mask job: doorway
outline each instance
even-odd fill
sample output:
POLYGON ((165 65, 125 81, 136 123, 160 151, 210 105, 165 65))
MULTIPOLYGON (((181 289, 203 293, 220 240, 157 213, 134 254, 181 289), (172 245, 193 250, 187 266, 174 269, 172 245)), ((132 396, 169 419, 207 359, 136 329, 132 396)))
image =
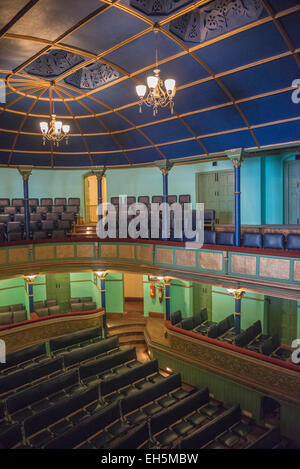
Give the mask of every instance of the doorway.
POLYGON ((297 161, 290 161, 285 163, 285 175, 284 179, 285 191, 285 224, 300 224, 300 161, 296 160, 297 161))
POLYGON ((197 203, 204 203, 204 209, 215 210, 216 214, 216 224, 234 224, 234 171, 230 170, 225 171, 221 171, 200 173, 196 174, 196 187, 197 203))
POLYGON ((144 315, 144 304, 143 281, 143 274, 128 273, 124 273, 123 279, 124 283, 124 311, 132 315, 144 315))
POLYGON ((70 310, 69 302, 70 300, 70 273, 63 273, 61 274, 50 274, 46 276, 46 285, 47 299, 56 299, 57 303, 60 307, 62 313, 68 313, 70 310))
MULTIPOLYGON (((85 211, 85 223, 98 223, 97 207, 98 209, 98 195, 97 178, 94 174, 89 174, 84 177, 84 189, 85 211)), ((103 203, 107 203, 107 192, 106 177, 102 177, 102 197, 103 203)))

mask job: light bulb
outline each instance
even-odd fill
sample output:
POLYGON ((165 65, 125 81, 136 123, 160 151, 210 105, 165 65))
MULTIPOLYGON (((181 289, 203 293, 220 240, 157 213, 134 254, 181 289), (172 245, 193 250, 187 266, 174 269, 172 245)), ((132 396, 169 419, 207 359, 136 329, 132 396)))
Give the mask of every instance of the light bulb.
POLYGON ((173 79, 166 79, 164 83, 165 85, 165 87, 168 93, 172 93, 175 87, 175 80, 173 79))
POLYGON ((158 77, 154 76, 149 76, 147 79, 147 83, 149 88, 151 89, 155 89, 158 83, 158 77))
POLYGON ((62 122, 60 121, 55 121, 54 125, 55 129, 55 133, 60 134, 62 130, 62 122))
POLYGON ((136 88, 137 96, 138 94, 139 98, 143 98, 145 96, 146 92, 146 86, 144 85, 137 85, 136 88))
POLYGON ((65 134, 68 134, 70 131, 70 126, 68 125, 64 125, 63 124, 62 129, 65 134))
POLYGON ((45 134, 48 132, 48 123, 46 122, 41 122, 40 124, 40 128, 42 133, 45 134))

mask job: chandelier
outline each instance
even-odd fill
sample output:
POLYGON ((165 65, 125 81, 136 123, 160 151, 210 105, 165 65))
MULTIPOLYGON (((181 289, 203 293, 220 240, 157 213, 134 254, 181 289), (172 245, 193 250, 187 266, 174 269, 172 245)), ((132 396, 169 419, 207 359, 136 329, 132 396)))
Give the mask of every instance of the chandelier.
POLYGON ((173 114, 174 103, 173 100, 176 92, 175 85, 176 84, 174 79, 166 79, 163 83, 163 81, 160 77, 160 70, 158 67, 158 50, 157 46, 158 34, 158 27, 154 27, 154 31, 156 39, 156 68, 152 71, 154 71, 154 76, 147 77, 147 85, 136 85, 136 91, 138 96, 140 100, 139 103, 139 112, 142 112, 142 104, 145 103, 149 107, 153 107, 153 115, 156 116, 158 112, 158 107, 165 107, 169 106, 172 114, 173 114))
POLYGON ((44 146, 47 140, 53 142, 58 148, 59 142, 66 138, 66 144, 68 144, 68 141, 70 129, 70 125, 63 125, 61 121, 56 121, 56 115, 52 113, 50 124, 46 122, 40 122, 40 126, 42 134, 43 144, 44 146))
POLYGON ((40 122, 40 129, 41 129, 43 145, 45 145, 47 140, 54 143, 54 145, 58 147, 60 142, 65 138, 66 140, 66 144, 68 144, 68 141, 70 129, 70 125, 65 125, 60 121, 56 121, 56 117, 54 109, 54 103, 52 100, 52 92, 53 84, 49 90, 50 104, 50 123, 44 122, 40 122), (53 107, 53 112, 52 110, 53 107))

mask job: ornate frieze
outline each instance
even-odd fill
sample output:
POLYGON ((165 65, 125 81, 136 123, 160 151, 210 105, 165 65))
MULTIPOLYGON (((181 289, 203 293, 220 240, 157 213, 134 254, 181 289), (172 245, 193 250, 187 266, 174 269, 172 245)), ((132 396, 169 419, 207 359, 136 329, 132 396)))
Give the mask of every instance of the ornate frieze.
POLYGON ((300 406, 300 380, 299 373, 290 370, 286 370, 276 365, 270 364, 260 360, 198 340, 187 337, 182 334, 168 331, 172 356, 177 354, 182 357, 193 360, 193 363, 210 370, 221 374, 255 388, 297 405, 300 406))
POLYGON ((204 6, 191 11, 171 21, 170 26, 170 31, 178 36, 185 41, 201 43, 237 28, 243 26, 256 20, 260 17, 263 11, 263 6, 261 0, 216 0, 204 6))

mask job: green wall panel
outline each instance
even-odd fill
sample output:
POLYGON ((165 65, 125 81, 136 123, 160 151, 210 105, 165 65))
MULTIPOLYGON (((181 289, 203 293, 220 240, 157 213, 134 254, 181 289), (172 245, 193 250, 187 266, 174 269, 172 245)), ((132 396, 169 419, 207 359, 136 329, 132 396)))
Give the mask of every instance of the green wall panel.
POLYGON ((175 280, 171 282, 170 293, 170 312, 172 313, 177 310, 182 310, 182 317, 187 317, 193 315, 193 284, 190 282, 175 280))
POLYGON ((15 304, 22 304, 26 307, 28 302, 25 287, 25 281, 23 277, 15 278, 3 280, 0 281, 0 306, 5 306, 15 304))
POLYGON ((106 286, 106 311, 109 313, 124 313, 124 294, 123 277, 123 273, 109 273, 106 277, 105 288, 106 286))
POLYGON ((150 287, 151 283, 148 280, 148 275, 143 275, 143 280, 144 302, 144 316, 148 316, 150 311, 151 312, 160 313, 163 315, 165 314, 165 290, 163 300, 160 304, 158 294, 158 287, 164 285, 161 283, 154 283, 155 287, 155 297, 153 298, 150 297, 150 287))
MULTIPOLYGON (((266 305, 264 299, 264 295, 246 292, 244 297, 242 298, 241 309, 241 328, 245 329, 254 323, 255 321, 260 320, 262 325, 263 332, 267 333, 267 320, 266 305)), ((212 293, 212 321, 219 321, 223 319, 227 316, 234 313, 235 309, 235 301, 233 296, 228 294, 227 290, 223 288, 214 286, 212 293)))

